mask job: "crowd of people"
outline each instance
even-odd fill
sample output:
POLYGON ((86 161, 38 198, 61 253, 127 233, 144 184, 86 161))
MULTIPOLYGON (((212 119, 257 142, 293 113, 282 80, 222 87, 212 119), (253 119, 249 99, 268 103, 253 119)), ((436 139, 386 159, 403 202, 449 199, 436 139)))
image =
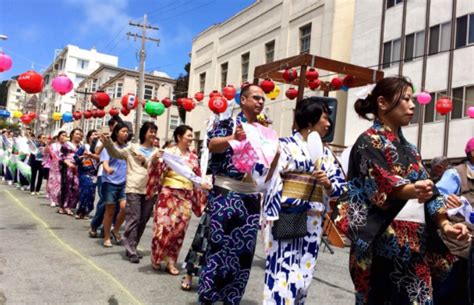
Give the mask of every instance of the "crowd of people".
POLYGON ((474 201, 474 138, 469 139, 465 148, 466 158, 460 165, 449 169, 446 158, 432 160, 431 177, 416 148, 403 137, 402 127, 409 123, 414 113, 413 85, 404 77, 389 77, 379 81, 368 95, 355 101, 355 110, 363 118, 373 121, 373 125, 359 136, 352 148, 347 173, 343 171, 340 161, 326 144, 315 159, 314 147, 335 127, 330 119, 331 111, 324 99, 306 98, 297 103, 294 118, 294 133, 281 139, 261 115, 266 96, 258 85, 246 85, 241 88, 240 113, 235 117, 215 117, 210 121, 200 160, 192 148, 193 128, 184 124, 174 129, 173 144, 168 142, 160 149, 156 124, 147 121, 139 128, 138 143, 131 143, 132 131, 119 117, 112 117, 108 123, 110 132, 89 131, 85 138, 82 129, 73 129, 68 136, 64 130, 51 137, 40 133, 36 138, 28 128, 22 133, 10 130, 2 131, 1 164, 0 173, 7 184, 29 191, 32 196, 41 195, 42 183, 46 179, 46 194, 57 213, 90 220, 89 238, 102 238, 104 247, 123 246, 130 263, 139 263, 144 256, 137 249, 149 219, 153 218, 153 226, 150 261, 153 269, 179 275, 178 258, 192 214, 201 218, 183 267, 187 271, 180 283, 182 290, 193 290, 193 277, 200 277, 197 291, 200 304, 239 304, 244 294, 251 270, 259 230, 263 232, 266 258, 262 304, 304 304, 312 281, 322 237, 325 215, 334 209, 333 216, 336 226, 351 239, 349 269, 355 288, 356 304, 442 304, 459 305, 470 304, 472 288, 471 235, 473 227, 470 215, 474 201))

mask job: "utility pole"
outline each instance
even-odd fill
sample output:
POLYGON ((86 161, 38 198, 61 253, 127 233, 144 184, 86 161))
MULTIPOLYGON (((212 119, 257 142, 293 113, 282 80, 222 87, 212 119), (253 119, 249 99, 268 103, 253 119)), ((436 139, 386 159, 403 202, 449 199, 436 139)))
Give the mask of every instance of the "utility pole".
MULTIPOLYGON (((87 99, 88 95, 92 95, 93 93, 94 92, 89 92, 87 86, 84 91, 80 91, 76 90, 74 91, 78 94, 82 94, 83 96, 81 107, 82 114, 84 114, 84 112, 86 107, 87 99)), ((85 128, 85 118, 83 117, 80 119, 82 120, 81 124, 81 128, 84 132, 85 128)))
MULTIPOLYGON (((144 103, 144 76, 145 72, 144 69, 146 54, 145 48, 145 44, 146 40, 153 41, 158 45, 160 40, 146 36, 147 29, 158 30, 158 28, 147 24, 147 16, 145 13, 143 21, 143 24, 135 23, 130 20, 129 25, 143 28, 142 29, 142 33, 141 35, 128 32, 127 34, 128 38, 132 37, 141 39, 140 59, 139 74, 139 80, 137 93, 137 97, 140 103, 144 103)), ((134 140, 137 144, 139 141, 139 130, 141 125, 142 109, 141 105, 139 104, 136 109, 135 130, 135 138, 134 140)))

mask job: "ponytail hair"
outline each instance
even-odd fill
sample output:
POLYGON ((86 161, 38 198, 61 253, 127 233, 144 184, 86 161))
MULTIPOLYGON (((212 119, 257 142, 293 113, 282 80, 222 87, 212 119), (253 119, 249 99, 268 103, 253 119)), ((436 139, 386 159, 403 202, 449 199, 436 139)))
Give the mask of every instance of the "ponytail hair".
POLYGON ((377 99, 382 96, 385 100, 390 102, 390 106, 386 113, 392 111, 400 102, 406 89, 410 86, 413 90, 413 84, 406 77, 400 76, 395 77, 387 77, 377 82, 376 85, 372 91, 366 98, 361 98, 357 99, 354 105, 354 108, 357 114, 362 118, 370 121, 379 115, 379 111, 377 99))

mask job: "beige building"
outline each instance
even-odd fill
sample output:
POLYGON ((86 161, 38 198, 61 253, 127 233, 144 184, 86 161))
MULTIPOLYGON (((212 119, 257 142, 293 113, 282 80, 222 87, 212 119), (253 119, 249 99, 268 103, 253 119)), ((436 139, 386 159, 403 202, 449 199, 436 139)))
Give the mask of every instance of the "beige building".
MULTIPOLYGON (((78 93, 78 97, 74 109, 81 111, 94 108, 90 101, 90 95, 83 94, 86 92, 90 93, 101 90, 107 93, 111 98, 111 103, 105 108, 107 115, 103 118, 92 118, 84 121, 84 131, 86 132, 91 129, 100 129, 105 126, 110 118, 109 111, 112 107, 116 107, 119 111, 121 108, 121 100, 123 96, 129 93, 136 95, 139 75, 137 71, 103 65, 96 70, 79 84, 77 91, 84 93, 78 93)), ((176 81, 163 72, 155 71, 149 74, 145 74, 144 95, 145 100, 161 100, 166 97, 172 98, 176 81)), ((155 119, 152 118, 143 111, 142 122, 147 121, 154 121, 158 126, 158 136, 163 143, 166 139, 170 139, 174 130, 181 122, 176 106, 171 106, 160 116, 155 119)), ((135 122, 135 111, 133 110, 126 116, 119 114, 123 119, 132 123, 133 127, 135 122)))
POLYGON ((22 110, 22 105, 25 101, 27 94, 19 87, 18 82, 14 79, 12 79, 7 81, 7 95, 6 106, 5 108, 12 113, 14 111, 18 110, 22 110))
MULTIPOLYGON (((260 65, 303 53, 308 53, 341 61, 349 61, 351 57, 351 48, 354 6, 354 0, 276 0, 268 1, 258 0, 251 5, 227 20, 208 28, 193 39, 189 87, 189 96, 199 91, 205 92, 206 100, 188 115, 187 123, 193 126, 201 139, 205 130, 205 120, 211 115, 207 106, 207 97, 213 89, 221 90, 227 83, 238 87, 245 81, 253 81, 254 68, 260 65)), ((291 134, 291 130, 295 101, 288 100, 284 94, 288 86, 280 83, 281 95, 274 101, 266 100, 265 111, 273 121, 273 127, 282 137, 291 134)), ((335 143, 342 144, 344 139, 346 102, 346 92, 336 92, 338 100, 338 111, 335 143)), ((307 90, 304 95, 309 96, 321 94, 320 92, 307 90)), ((323 77, 326 73, 319 71, 323 77)))

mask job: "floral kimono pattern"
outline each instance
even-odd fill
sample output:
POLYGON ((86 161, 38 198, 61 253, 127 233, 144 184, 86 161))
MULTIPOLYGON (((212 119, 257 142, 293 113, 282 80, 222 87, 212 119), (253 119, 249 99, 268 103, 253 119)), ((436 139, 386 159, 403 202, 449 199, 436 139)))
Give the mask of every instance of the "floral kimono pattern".
POLYGON ((61 199, 60 206, 65 209, 75 209, 77 204, 79 200, 79 181, 77 169, 72 169, 68 168, 64 162, 66 160, 75 163, 74 156, 78 148, 74 146, 71 142, 67 142, 61 146, 61 158, 62 162, 61 173, 61 199))
POLYGON ((360 136, 353 147, 350 157, 348 179, 348 192, 340 204, 348 204, 345 208, 348 233, 352 241, 350 256, 350 270, 356 293, 356 304, 409 304, 426 305, 433 304, 431 279, 432 275, 432 268, 438 267, 447 271, 453 258, 447 255, 434 230, 428 235, 428 229, 434 228, 433 222, 436 215, 440 213, 446 213, 442 200, 436 189, 432 200, 424 204, 426 224, 419 222, 394 220, 407 201, 392 199, 389 195, 394 188, 428 178, 428 174, 424 168, 415 146, 407 142, 400 130, 398 135, 399 141, 393 132, 379 121, 375 121, 374 125, 360 136))
POLYGON ((52 143, 49 147, 48 152, 50 163, 49 178, 48 176, 47 191, 48 195, 52 202, 58 204, 61 202, 61 161, 60 157, 61 153, 61 144, 57 143, 52 143))
MULTIPOLYGON (((148 189, 151 196, 154 192, 152 188, 160 190, 157 202, 154 207, 154 218, 151 261, 153 265, 158 266, 162 261, 169 260, 176 262, 184 240, 185 234, 191 218, 192 210, 197 216, 201 216, 204 206, 203 199, 205 200, 202 191, 188 182, 192 189, 182 188, 183 184, 178 181, 171 178, 176 174, 167 166, 165 162, 158 162, 151 165, 149 169, 149 174, 148 189), (168 177, 169 181, 174 182, 174 185, 163 185, 163 178, 168 177), (169 175, 173 172, 173 176, 169 175)), ((195 154, 190 153, 185 161, 186 165, 190 167, 197 176, 201 175, 198 159, 195 154)), ((179 149, 175 147, 166 151, 179 155, 179 149)))
POLYGON ((95 193, 97 178, 96 161, 90 158, 86 158, 80 159, 84 152, 89 151, 89 145, 85 145, 80 147, 74 155, 74 160, 78 167, 79 183, 79 187, 80 191, 79 196, 79 204, 78 208, 76 212, 77 215, 87 216, 94 208, 95 193))
MULTIPOLYGON (((311 174, 315 169, 315 165, 310 156, 307 144, 298 132, 294 136, 280 139, 280 159, 272 179, 266 183, 266 191, 263 205, 264 209, 264 228, 266 259, 264 297, 263 304, 304 304, 313 275, 322 235, 322 228, 323 218, 328 206, 329 200, 337 198, 342 192, 345 182, 343 173, 330 150, 324 146, 324 153, 319 166, 321 170, 325 171, 332 185, 332 189, 330 193, 323 192, 323 202, 311 201, 283 196, 283 181, 282 176, 286 173, 311 174), (307 206, 308 210, 307 223, 307 232, 304 237, 287 240, 280 240, 273 237, 271 229, 273 220, 278 219, 282 205, 293 207, 307 206)), ((258 184, 265 184, 260 181, 265 181, 268 171, 258 164, 253 174, 258 184)))
MULTIPOLYGON (((214 187, 209 193, 208 202, 208 207, 210 222, 208 239, 209 243, 199 281, 198 293, 200 302, 216 302, 221 301, 227 304, 239 304, 245 291, 249 276, 254 254, 259 223, 260 204, 258 195, 247 195, 214 187)), ((239 180, 243 180, 244 174, 237 171, 232 162, 233 151, 230 147, 223 153, 212 153, 209 166, 213 176, 224 176, 239 180)), ((216 122, 212 130, 208 131, 208 138, 225 137, 233 134, 234 125, 246 120, 241 112, 235 120, 231 118, 216 122)))

